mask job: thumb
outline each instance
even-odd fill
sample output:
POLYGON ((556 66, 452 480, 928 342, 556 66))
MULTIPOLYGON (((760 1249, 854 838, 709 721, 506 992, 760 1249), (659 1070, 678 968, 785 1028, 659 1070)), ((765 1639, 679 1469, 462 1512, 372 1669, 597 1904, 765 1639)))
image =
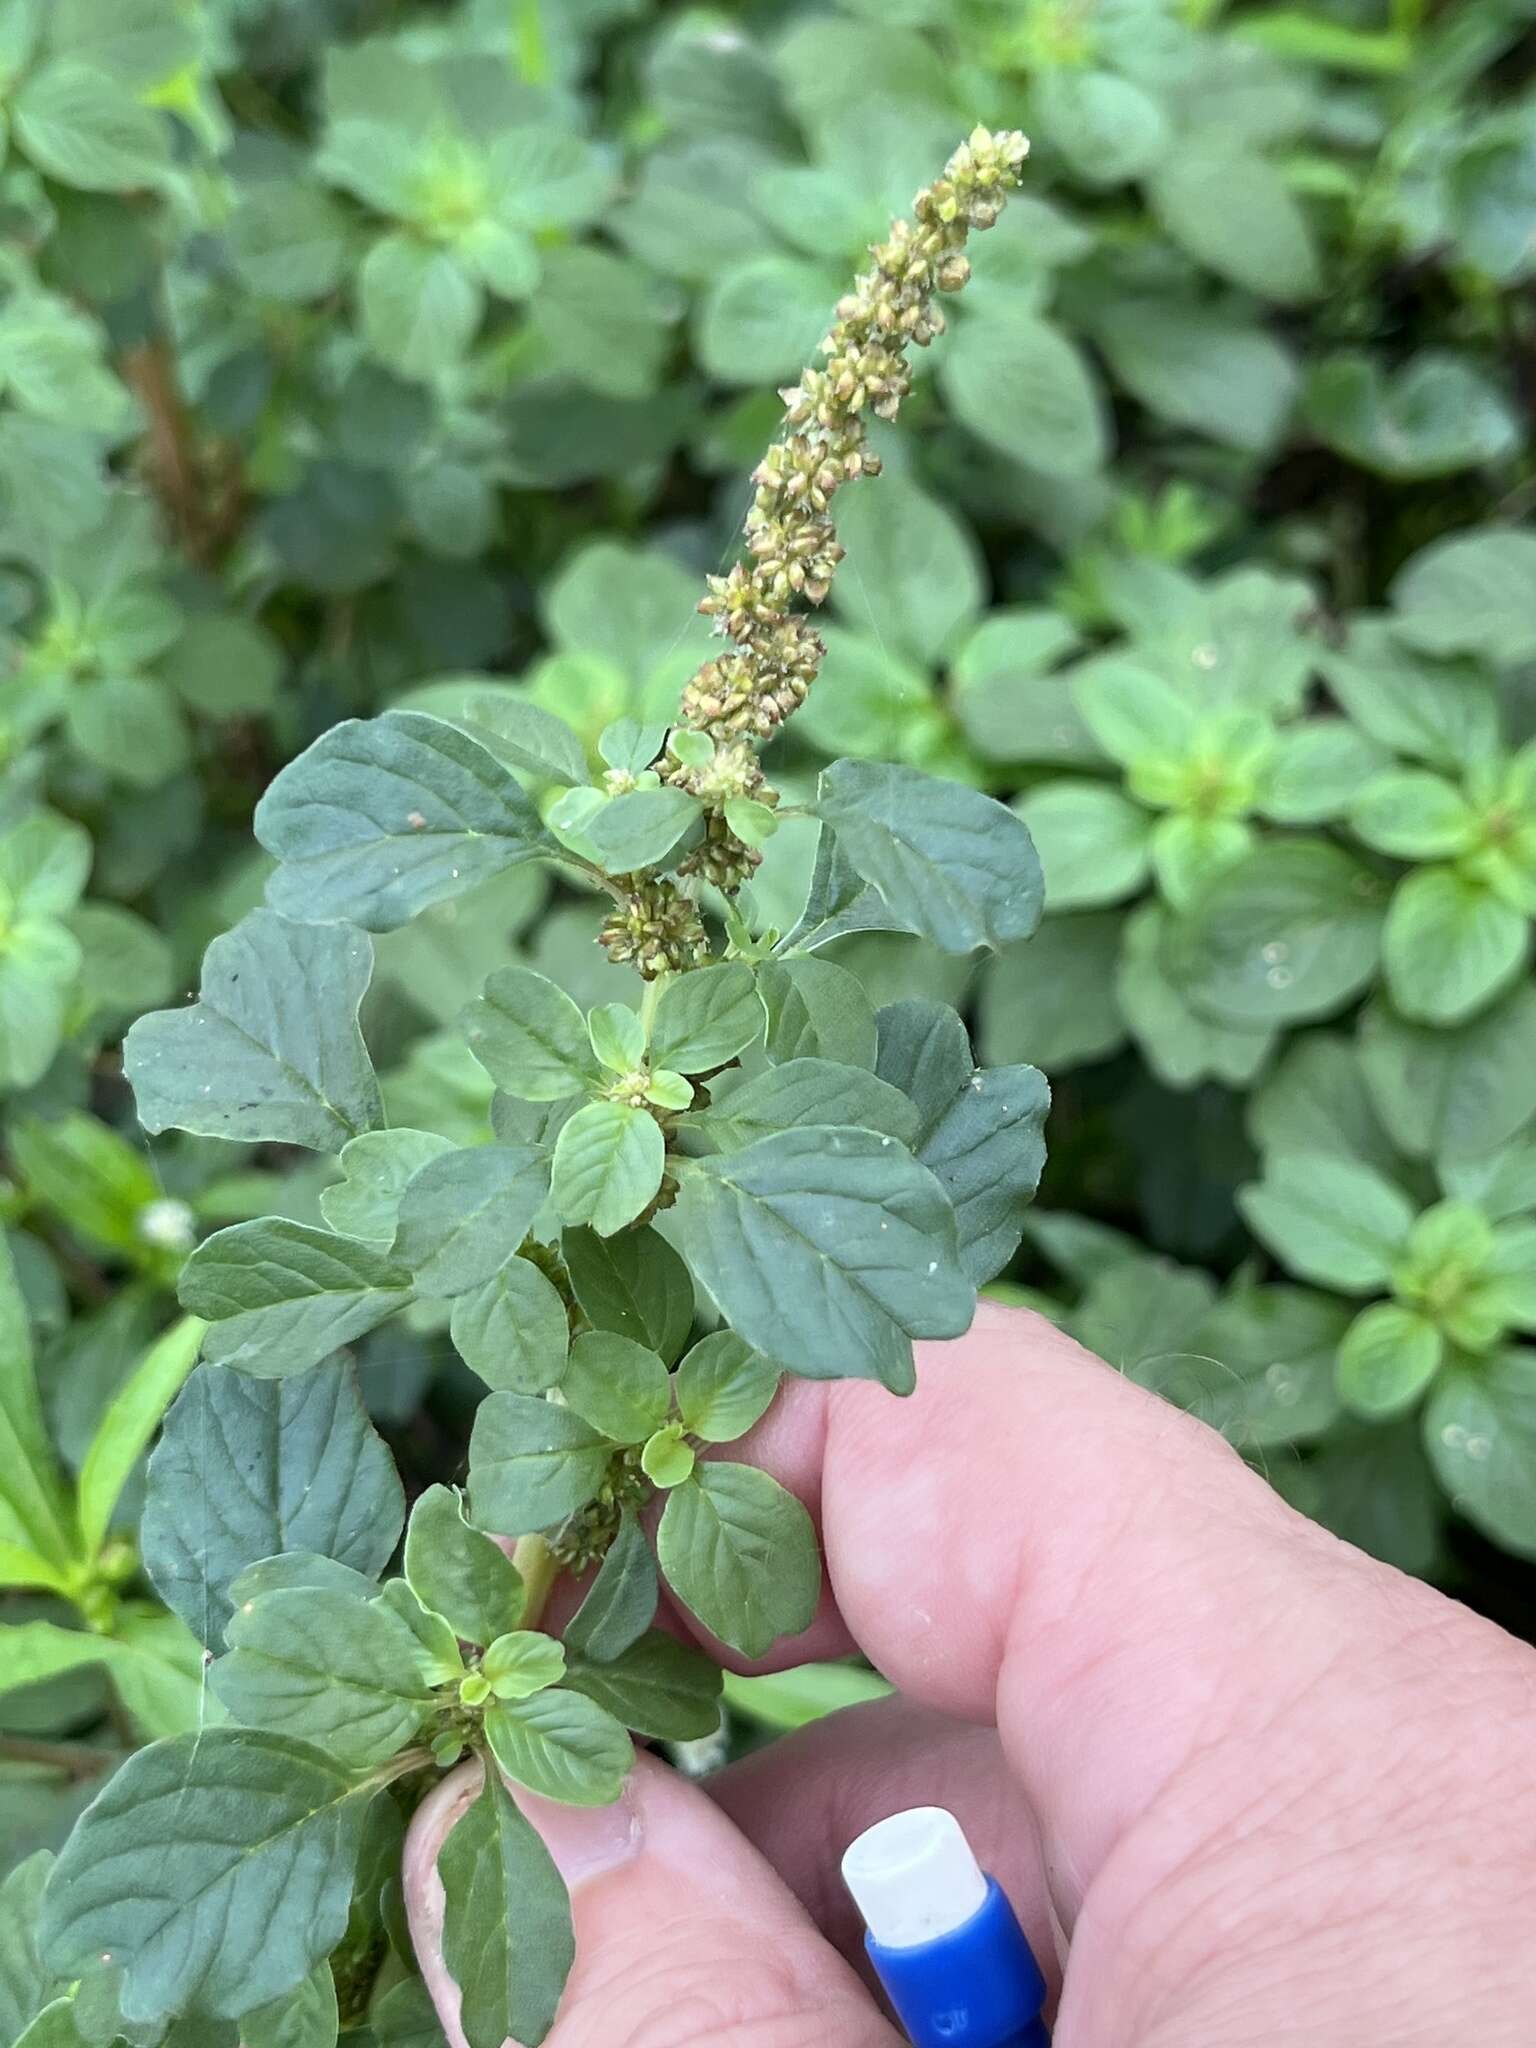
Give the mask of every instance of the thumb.
MULTIPOLYGON (((548 2048, 826 2048, 894 2048, 900 2038, 877 2011, 851 1970, 820 1936, 779 1877, 704 1794, 653 1759, 642 1755, 619 1803, 604 1809, 559 1806, 512 1788, 520 1806, 542 1836, 570 1891, 576 1931, 576 1961, 548 2048)), ((407 1837, 403 1872, 407 1914, 420 1965, 452 2048, 466 2048, 458 2022, 459 1997, 442 1957, 443 1893, 435 1862, 443 1841, 480 1787, 480 1766, 470 1763, 443 1781, 417 1810, 407 1837)))

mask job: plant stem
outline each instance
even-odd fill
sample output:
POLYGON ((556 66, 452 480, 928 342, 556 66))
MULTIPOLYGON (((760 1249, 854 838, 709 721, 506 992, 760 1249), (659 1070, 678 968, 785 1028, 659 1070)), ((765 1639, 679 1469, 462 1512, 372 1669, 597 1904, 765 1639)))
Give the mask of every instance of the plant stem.
POLYGON ((518 68, 527 83, 540 87, 549 81, 549 56, 541 9, 541 0, 516 0, 514 30, 518 68))
POLYGON ((512 1562, 522 1577, 525 1589, 525 1605, 520 1625, 527 1630, 537 1628, 560 1568, 543 1536, 534 1534, 519 1538, 513 1550, 512 1562))
POLYGON ((102 1773, 112 1768, 118 1760, 117 1752, 95 1748, 85 1744, 50 1741, 15 1735, 2 1735, 0 1739, 0 1760, 36 1764, 62 1771, 73 1780, 80 1781, 102 1773))

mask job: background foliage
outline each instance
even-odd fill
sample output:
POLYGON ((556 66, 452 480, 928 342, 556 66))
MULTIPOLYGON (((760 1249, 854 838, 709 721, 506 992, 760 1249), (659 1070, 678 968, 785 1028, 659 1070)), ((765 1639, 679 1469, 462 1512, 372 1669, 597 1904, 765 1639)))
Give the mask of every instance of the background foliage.
MULTIPOLYGON (((284 1146, 141 1132, 121 1077, 120 1038, 136 1015, 193 991, 206 943, 262 898, 252 807, 278 768, 340 717, 462 702, 467 678, 503 677, 595 738, 618 715, 665 719, 708 642, 693 609, 703 573, 730 559, 751 465, 862 252, 977 118, 1032 135, 1026 189, 976 254, 976 275, 882 452, 888 475, 844 497, 826 669, 771 765, 790 797, 834 754, 911 764, 1014 800, 1045 862, 1048 920, 1036 939, 977 966, 888 933, 837 942, 877 1002, 928 991, 965 1006, 987 1062, 1039 1064, 1057 1086, 1044 1195, 1009 1283, 1136 1377, 1210 1416, 1309 1512, 1530 1633, 1536 1513, 1536 999, 1529 958, 1536 889, 1536 558, 1529 417, 1536 203, 1531 0, 1321 0, 1307 9, 1214 0, 780 0, 713 11, 637 0, 0 0, 0 265, 0 1076, 14 1293, 0 1343, 0 1566, 41 1662, 11 1658, 0 1713, 4 1861, 54 1842, 124 1749, 196 1723, 202 1650, 138 1570, 141 1456, 196 1355, 196 1333, 170 1321, 182 1259, 206 1231, 259 1214, 318 1224, 333 1163, 284 1146), (54 1559, 47 1584, 8 1568, 23 1544, 54 1559)), ((497 963, 533 965, 591 1004, 629 987, 593 945, 594 902, 526 868, 380 939, 366 1019, 390 1119, 464 1146, 489 1137, 490 1080, 449 1027, 497 963)), ((431 1313, 357 1342, 358 1384, 413 1493, 460 1470, 476 1392, 431 1313)), ((815 827, 790 821, 752 889, 763 919, 788 927, 804 901, 815 827)), ((360 1412, 304 1413, 283 1422, 313 1464, 378 1442, 360 1412)), ((408 1996, 372 2023, 381 2042, 429 2039, 408 1996)))

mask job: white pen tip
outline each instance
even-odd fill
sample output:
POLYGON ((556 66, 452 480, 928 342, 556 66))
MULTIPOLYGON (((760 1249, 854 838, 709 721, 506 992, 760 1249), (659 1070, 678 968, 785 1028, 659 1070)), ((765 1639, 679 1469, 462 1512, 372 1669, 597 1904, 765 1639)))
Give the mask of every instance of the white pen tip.
POLYGON ((898 1950, 938 1939, 969 1921, 986 1899, 987 1881, 956 1818, 945 1809, 929 1806, 897 1813, 869 1828, 850 1845, 842 1860, 842 1875, 876 1944, 898 1950))

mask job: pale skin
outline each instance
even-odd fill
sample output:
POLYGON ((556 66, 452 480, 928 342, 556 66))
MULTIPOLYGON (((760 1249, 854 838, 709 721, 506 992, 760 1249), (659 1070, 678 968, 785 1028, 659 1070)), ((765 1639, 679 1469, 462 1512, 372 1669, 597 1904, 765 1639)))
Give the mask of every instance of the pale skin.
MULTIPOLYGON (((861 1651, 898 1687, 898 1698, 835 1716, 695 1787, 644 1758, 620 1807, 592 1815, 526 1802, 572 1889, 579 1957, 548 2048, 892 2048, 901 2040, 856 1969, 859 1930, 836 1873, 841 1850, 866 1824, 908 1804, 949 1804, 1015 1902, 1056 1990, 1055 2048, 1531 2048, 1536 2024, 1536 1653, 1440 1595, 1364 1557, 1294 1514, 1214 1433, 1126 1382, 1034 1316, 985 1304, 968 1338, 920 1348, 918 1393, 902 1402, 867 1384, 793 1385, 744 1449, 805 1499, 821 1524, 829 1587, 820 1617, 782 1663, 861 1651)), ((407 1848, 406 1890, 418 1947, 453 2048, 463 2047, 434 1932, 435 1849, 475 1787, 475 1765, 449 1777, 418 1814, 407 1848)))

